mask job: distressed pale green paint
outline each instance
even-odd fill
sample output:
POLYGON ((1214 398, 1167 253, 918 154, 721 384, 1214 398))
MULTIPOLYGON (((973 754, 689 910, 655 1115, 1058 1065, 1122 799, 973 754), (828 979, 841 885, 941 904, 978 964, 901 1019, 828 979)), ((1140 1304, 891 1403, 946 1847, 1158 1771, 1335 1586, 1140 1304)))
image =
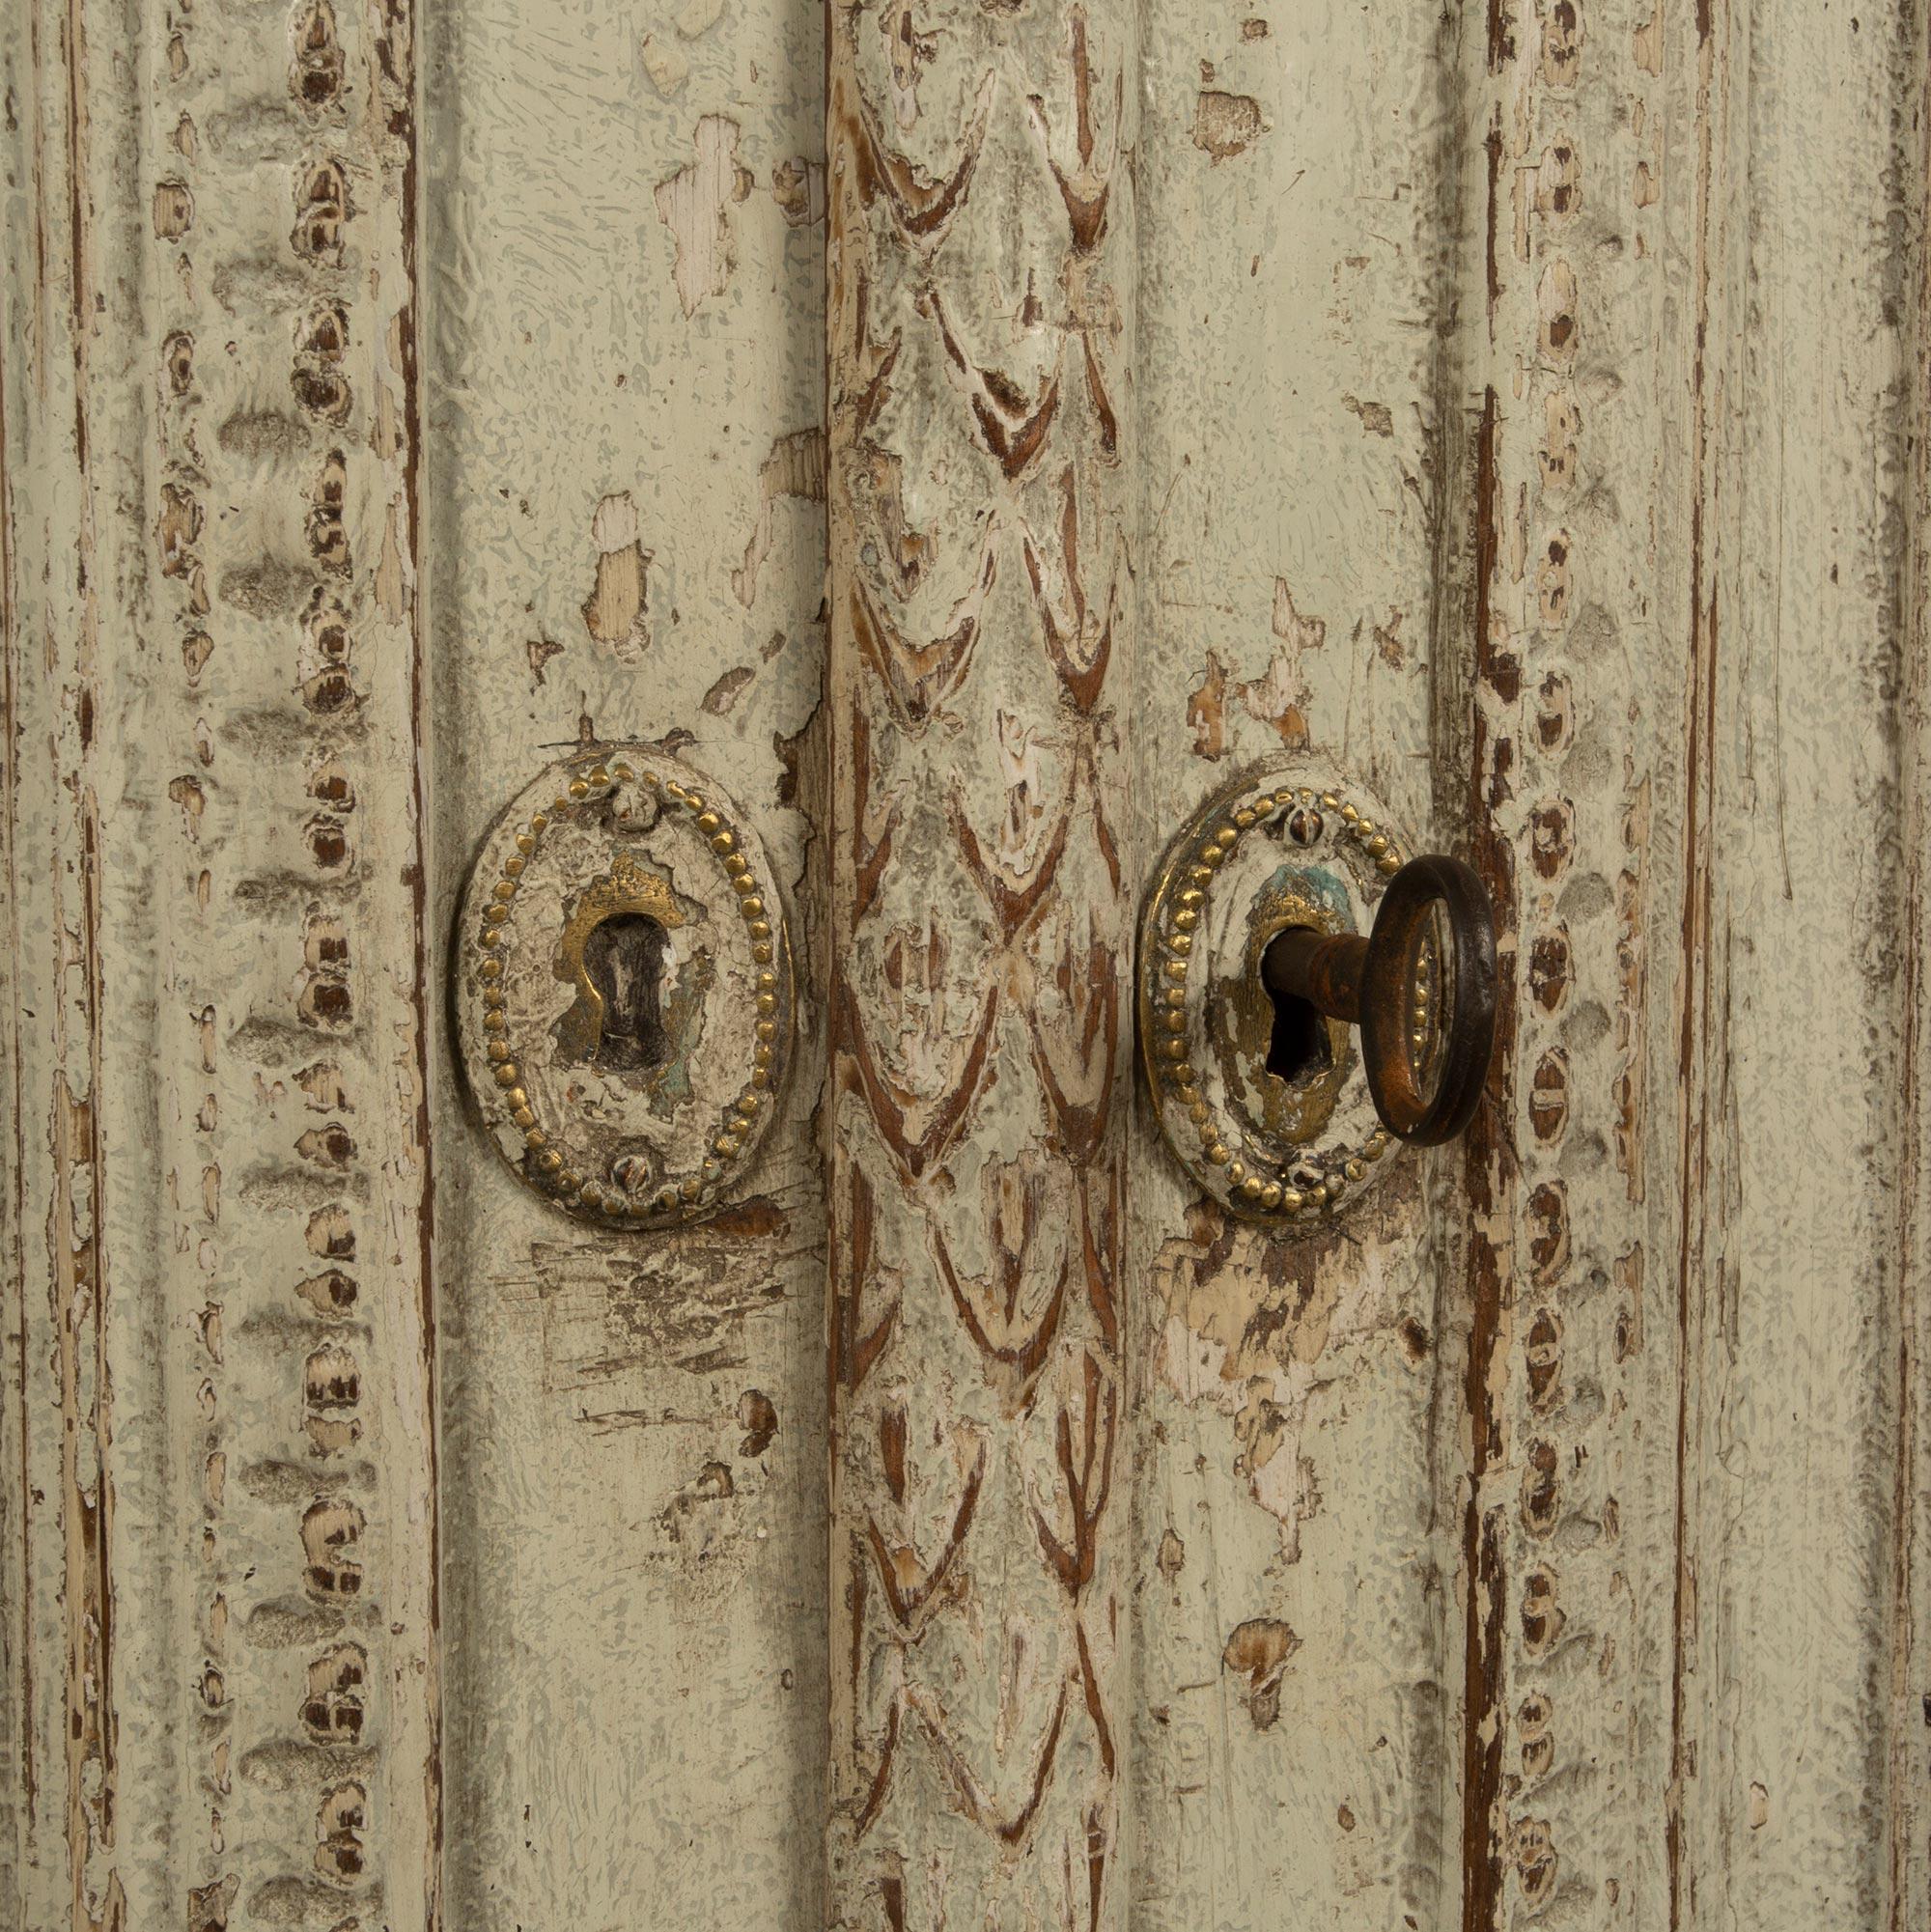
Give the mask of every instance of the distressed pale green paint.
MULTIPOLYGON (((823 1095, 826 27, 816 8, 75 4, 5 16, 6 1096, 4 1916, 9 1923, 822 1925, 828 1812, 823 1095), (503 800, 585 732, 689 736, 760 823, 814 943, 796 1083, 752 1204, 708 1232, 659 1244, 610 1241, 526 1199, 478 1136, 447 1054, 439 978, 449 911, 474 844, 503 800), (363 1593, 311 1585, 301 1529, 317 1502, 352 1500, 363 1593), (293 241, 308 166, 339 156, 350 191, 341 258, 293 241), (302 621, 323 581, 348 606, 357 699, 317 711, 328 646, 302 621), (346 1315, 298 1294, 340 1205, 354 1226, 357 1301, 346 1315), (313 489, 342 449, 344 571, 313 489), (353 779, 352 813, 306 789, 324 751, 353 779), (354 1744, 317 1742, 313 1666, 354 1744), (340 300, 339 363, 316 346, 315 304, 340 300), (362 1685, 328 1672, 343 1641, 368 1656, 362 1685), (324 866, 314 822, 336 818, 348 856, 324 866)), ((1130 869, 1238 764, 1305 742, 1505 885, 1515 1020, 1495 1108, 1468 1157, 1435 1157, 1332 1241, 1292 1254, 1193 1211, 1156 1138, 1136 1120, 1125 1198, 1131 1483, 1114 1498, 1122 1802, 1105 1909, 1113 1923, 1881 1926, 1920 1920, 1931 1893, 1925 1781, 1921 1037, 1925 412, 1924 22, 1886 5, 1088 8, 1105 70, 1138 74, 1132 260, 1108 258, 1120 300, 1138 310, 1121 420, 1138 441, 1116 491, 1136 604, 1124 837, 1130 869)), ((1067 86, 1056 17, 916 11, 900 49, 947 27, 918 87, 917 140, 949 148, 993 74, 1002 110, 1067 86)), ((979 1922, 988 1900, 1065 1897, 1065 1818, 973 1866, 950 1851, 949 1923, 979 1922)), ((1002 125, 987 262, 1062 216, 1022 119, 1002 125)), ((989 497, 955 465, 898 532, 969 550, 989 497)), ((924 1782, 900 1843, 968 1843, 955 1792, 924 1782)), ((879 10, 841 14, 897 127, 879 10)), ((882 1193, 895 1267, 921 1263, 926 1222, 882 1193)), ((1025 332, 1012 292, 967 282, 964 316, 1025 332)), ((1056 703, 1017 683, 1003 695, 1021 728, 1064 736, 1056 703)), ((974 800, 997 811, 984 745, 960 748, 974 800)), ((1038 1718, 1044 1679, 1013 1675, 1015 1736, 1038 1718)), ((1023 567, 1001 561, 1001 622, 1025 621, 1023 567)), ((1029 1572, 983 1600, 1031 1614, 1029 1572)))

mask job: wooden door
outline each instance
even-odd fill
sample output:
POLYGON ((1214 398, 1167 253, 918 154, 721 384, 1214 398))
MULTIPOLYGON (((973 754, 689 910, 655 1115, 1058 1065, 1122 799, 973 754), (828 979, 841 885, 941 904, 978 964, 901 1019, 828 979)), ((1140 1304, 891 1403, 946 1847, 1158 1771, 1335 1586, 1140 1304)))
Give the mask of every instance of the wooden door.
POLYGON ((1921 1129, 1927 52, 1919 8, 1723 4, 911 0, 823 12, 801 0, 22 0, 5 11, 4 422, 6 1306, 0 1917, 23 1928, 1226 1927, 1907 1926, 1929 1908, 1921 1129), (778 1125, 724 1211, 667 1234, 615 1234, 558 1213, 498 1161, 468 1105, 448 1014, 463 877, 491 820, 546 764, 619 740, 673 752, 735 795, 783 881, 800 963, 800 1037, 778 1125), (1487 1102, 1463 1144, 1401 1162, 1361 1206, 1289 1239, 1205 1202, 1154 1131, 1135 1059, 1131 992, 1137 911, 1168 835, 1233 773, 1297 755, 1367 787, 1424 843, 1472 858, 1497 906, 1505 1006, 1487 1102))

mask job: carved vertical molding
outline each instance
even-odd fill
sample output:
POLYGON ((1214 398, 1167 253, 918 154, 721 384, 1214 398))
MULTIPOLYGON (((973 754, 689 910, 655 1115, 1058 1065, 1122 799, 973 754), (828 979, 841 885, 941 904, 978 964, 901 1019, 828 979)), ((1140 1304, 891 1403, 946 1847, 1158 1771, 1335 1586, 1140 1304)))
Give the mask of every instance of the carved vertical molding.
POLYGON ((425 1037, 431 1024, 423 911, 417 578, 414 26, 407 0, 295 0, 268 15, 241 6, 197 11, 162 51, 155 322, 163 322, 158 615, 175 700, 172 777, 182 884, 166 919, 171 1006, 195 1023, 161 1065, 179 1228, 176 1272, 201 1295, 197 1454, 206 1517, 198 1619, 207 1654, 209 1841, 187 1868, 210 1927, 223 1922, 223 1893, 249 1918, 381 1911, 414 1926, 436 1918, 434 1442, 425 1037), (276 103, 259 131, 237 104, 257 97, 276 103))
POLYGON ((24 1922, 80 1926, 436 1921, 438 1805, 433 1396, 416 533, 415 77, 406 0, 205 0, 193 7, 38 8, 6 46, 27 113, 17 145, 40 236, 37 288, 9 285, 8 351, 25 347, 27 385, 7 415, 8 692, 21 702, 6 798, 16 1191, 9 1205, 25 1407, 16 1564, 26 1609, 16 1661, 31 1773, 18 1837, 24 1922))
POLYGON ((1118 1923, 1123 1618, 1118 1551, 1127 1523, 1119 1256, 1133 878, 1124 854, 1133 521, 1131 368, 1135 261, 1130 167, 1137 53, 1134 11, 1104 1, 1018 12, 954 4, 831 9, 828 100, 833 998, 831 1384, 832 1615, 831 1921, 840 1926, 924 1926, 1007 1912, 1085 1928, 1118 1923))
POLYGON ((1458 1424, 1469 1457, 1461 1498, 1463 1597, 1460 1897, 1446 1902, 1468 1932, 1548 1907, 1562 1887, 1654 1904, 1638 1797, 1669 1777, 1665 1752, 1620 1717, 1643 1695, 1643 1659, 1661 1643, 1671 1570, 1666 1552, 1620 1540, 1623 1519, 1648 1524, 1666 1476, 1658 1433, 1640 1418, 1662 1392, 1643 1352, 1645 1246, 1640 1206, 1657 1162, 1648 1120, 1652 770, 1679 725, 1653 698, 1680 675, 1665 612, 1655 606, 1656 533, 1639 509, 1656 499, 1664 450, 1653 394, 1610 374, 1655 357, 1664 271, 1662 27, 1607 20, 1588 4, 1526 5, 1494 6, 1465 41, 1471 133, 1463 156, 1469 220, 1463 284, 1469 339, 1459 352, 1469 411, 1472 616, 1459 810, 1497 913, 1505 990, 1492 1090, 1464 1146, 1463 1260, 1469 1330, 1458 1424), (1616 763, 1591 767, 1590 720, 1614 717, 1622 734, 1616 763))

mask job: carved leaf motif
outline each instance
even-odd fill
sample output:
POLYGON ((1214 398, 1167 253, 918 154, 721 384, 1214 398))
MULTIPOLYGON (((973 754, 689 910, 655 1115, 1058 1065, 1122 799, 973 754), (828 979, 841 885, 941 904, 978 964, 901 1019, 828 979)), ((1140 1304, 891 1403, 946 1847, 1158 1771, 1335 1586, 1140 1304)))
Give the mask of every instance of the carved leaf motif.
POLYGON ((989 526, 976 579, 951 612, 951 629, 923 644, 913 644, 885 612, 870 586, 861 577, 854 580, 849 607, 853 637, 859 654, 878 676, 893 719, 907 732, 917 737, 960 689, 969 670, 985 600, 997 576, 993 528, 989 526))
POLYGON ((935 327, 955 376, 955 384, 966 396, 976 436, 1009 480, 1020 479, 1044 450, 1060 400, 1057 350, 1042 375, 1040 391, 1032 396, 1005 371, 976 362, 967 352, 948 320, 944 303, 936 289, 926 288, 914 298, 915 311, 935 327))

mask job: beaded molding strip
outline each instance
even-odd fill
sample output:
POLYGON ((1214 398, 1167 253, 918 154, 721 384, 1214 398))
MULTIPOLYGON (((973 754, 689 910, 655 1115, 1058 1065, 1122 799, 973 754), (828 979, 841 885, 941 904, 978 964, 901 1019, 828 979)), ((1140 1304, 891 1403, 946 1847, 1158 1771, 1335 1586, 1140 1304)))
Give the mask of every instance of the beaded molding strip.
POLYGON ((1259 861, 1319 868, 1340 859, 1365 910, 1403 862, 1407 841, 1389 827, 1385 810, 1358 790, 1273 770, 1239 780, 1207 803, 1169 847, 1149 896, 1140 930, 1139 1022, 1150 1088, 1162 1132, 1187 1169, 1223 1208, 1245 1218, 1279 1223, 1310 1223, 1359 1193, 1396 1142, 1376 1118, 1358 1062, 1350 1070, 1340 1109, 1353 1125, 1301 1145, 1269 1134, 1216 1087, 1208 1031, 1216 972, 1210 917, 1224 898, 1230 874, 1242 872, 1256 830, 1279 828, 1278 856, 1259 861))
MULTIPOLYGON (((724 800, 705 795, 698 773, 637 746, 628 757, 609 752, 566 762, 553 798, 537 810, 518 800, 507 853, 491 875, 472 874, 465 895, 462 928, 477 949, 471 977, 483 1065, 465 1053, 480 1106, 522 1178, 561 1207, 619 1226, 643 1228, 693 1220, 714 1210, 723 1185, 746 1161, 772 1120, 795 1027, 795 990, 784 920, 761 848, 724 800), (582 1144, 587 1135, 541 1117, 528 1072, 532 1042, 515 1039, 505 980, 517 931, 518 896, 546 838, 574 815, 599 813, 632 784, 648 794, 660 812, 680 815, 702 839, 732 900, 751 960, 752 1041, 741 1086, 701 1135, 680 1135, 695 1142, 681 1168, 651 1178, 636 1156, 621 1157, 600 1176, 582 1144)), ((463 1032, 470 1036, 472 1014, 463 1011, 463 1032)), ((489 844, 498 846, 506 825, 500 825, 489 844)))

